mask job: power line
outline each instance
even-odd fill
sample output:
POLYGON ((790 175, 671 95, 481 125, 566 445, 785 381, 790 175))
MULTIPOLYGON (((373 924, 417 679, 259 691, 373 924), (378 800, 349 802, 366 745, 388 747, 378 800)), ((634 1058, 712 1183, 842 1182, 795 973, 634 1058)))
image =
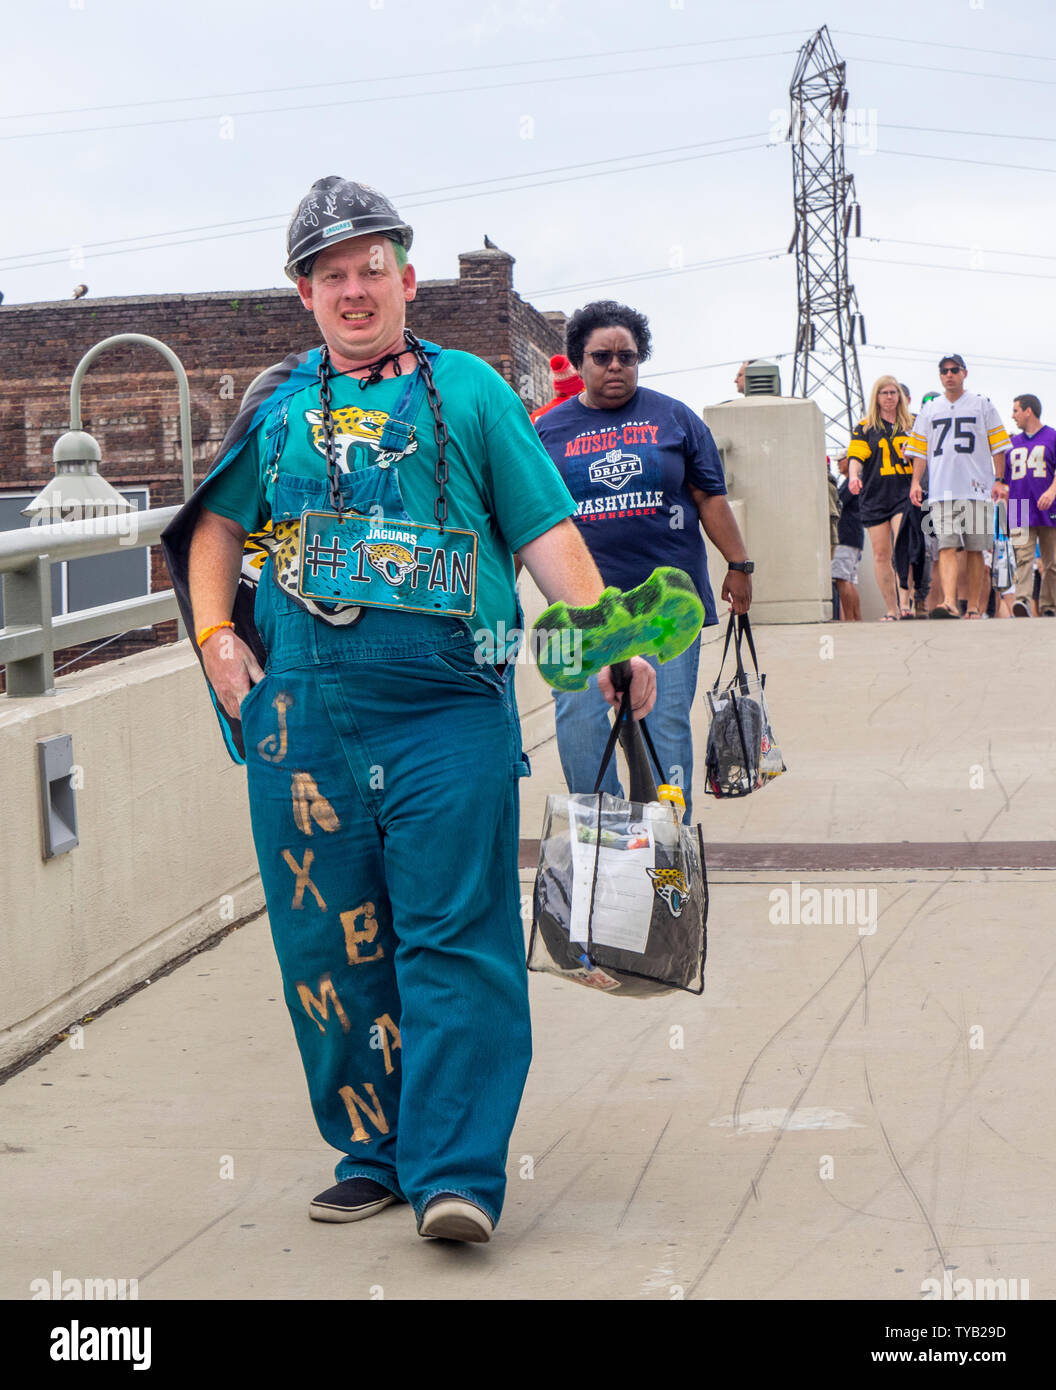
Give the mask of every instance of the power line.
MULTIPOLYGON (((163 247, 135 247, 131 243, 154 240, 161 237, 179 235, 183 233, 212 230, 228 227, 247 227, 250 222, 268 221, 273 225, 255 230, 273 230, 278 214, 203 225, 132 237, 114 239, 91 243, 78 244, 78 250, 85 251, 105 247, 119 247, 130 250, 141 249, 163 249, 163 247)), ((62 260, 68 258, 71 248, 67 246, 32 252, 14 253, 0 258, 0 262, 23 261, 28 263, 10 266, 2 265, 0 269, 25 269, 40 265, 56 264, 56 261, 31 261, 31 257, 60 255, 62 260)))
POLYGON ((463 200, 473 197, 516 192, 570 182, 577 183, 591 178, 644 170, 649 171, 663 166, 734 154, 738 154, 771 148, 766 143, 716 151, 661 160, 654 160, 647 163, 626 166, 619 169, 599 170, 595 172, 519 184, 499 189, 486 189, 470 194, 461 194, 415 203, 406 203, 405 207, 409 210, 463 200))
POLYGON ((892 238, 863 236, 858 240, 893 245, 906 245, 963 251, 993 255, 1010 256, 1035 259, 1056 260, 1056 255, 1041 253, 1032 253, 979 246, 968 244, 956 244, 936 243, 892 238))
MULTIPOLYGON (((1006 363, 989 359, 980 359, 973 356, 971 360, 973 369, 980 369, 992 371, 1003 370, 1013 370, 1006 363)), ((1030 363, 1014 370, 1028 371, 1038 373, 1056 373, 1056 364, 1036 363, 1030 363)), ((934 360, 933 358, 909 353, 899 353, 900 357, 911 365, 923 364, 934 360)), ((863 352, 868 353, 874 349, 866 348, 863 352)))
MULTIPOLYGON (((469 188, 474 190, 443 198, 428 198, 424 201, 414 202, 415 197, 422 198, 423 194, 396 195, 395 201, 402 202, 406 211, 470 198, 517 192, 569 182, 579 182, 591 178, 652 169, 666 165, 731 154, 738 154, 771 147, 760 144, 681 156, 672 159, 658 160, 654 156, 664 151, 655 151, 652 155, 628 156, 624 158, 648 158, 650 162, 630 165, 614 169, 600 169, 559 178, 537 180, 533 182, 514 184, 500 188, 481 188, 473 184, 449 186, 469 188)), ((129 246, 107 251, 99 251, 94 254, 94 259, 141 251, 160 250, 178 246, 239 236, 246 236, 265 231, 274 231, 285 223, 287 215, 283 215, 282 221, 265 227, 250 227, 240 226, 238 231, 216 232, 208 236, 192 236, 151 246, 129 246)), ((65 248, 63 255, 54 258, 4 266, 4 272, 36 268, 68 262, 69 248, 65 248)), ((751 136, 734 137, 740 140, 752 138, 751 136)), ((114 245, 103 241, 95 245, 114 245)), ((171 235, 168 233, 159 233, 154 236, 171 235)), ((483 180, 488 184, 496 180, 483 180)), ((219 227, 230 224, 213 224, 219 227)), ((509 177, 531 177, 518 175, 509 177)), ((669 147, 675 149, 687 147, 669 147)))
POLYGON ((903 70, 919 70, 932 74, 938 72, 956 75, 963 75, 987 78, 993 80, 1005 80, 1034 85, 1056 85, 1056 79, 1044 79, 1028 77, 1018 74, 1003 74, 951 68, 942 68, 929 64, 911 64, 896 60, 888 60, 849 55, 847 61, 869 63, 897 67, 903 70))
POLYGON ((1056 168, 1044 166, 1021 166, 1002 161, 981 160, 947 155, 935 155, 903 150, 893 150, 889 148, 879 148, 871 152, 875 155, 894 155, 906 158, 916 158, 947 163, 957 163, 968 164, 974 167, 993 167, 1005 170, 1026 172, 1034 174, 1051 172, 1056 174, 1056 168))
POLYGON ((140 101, 22 113, 0 114, 0 120, 25 119, 138 108, 155 105, 202 101, 238 99, 243 97, 305 91, 367 83, 407 81, 423 78, 535 65, 546 63, 552 66, 556 62, 590 61, 619 56, 639 56, 644 53, 659 52, 728 43, 775 39, 797 35, 800 30, 791 30, 726 38, 621 50, 614 50, 572 55, 551 54, 544 58, 519 60, 373 77, 361 77, 338 82, 316 82, 287 86, 198 95, 148 99, 140 101))
POLYGON ((0 135, 0 141, 6 141, 92 133, 101 133, 250 116, 278 114, 306 110, 319 111, 327 108, 392 101, 403 101, 432 96, 461 95, 474 92, 503 91, 522 86, 535 86, 558 82, 583 81, 612 76, 636 77, 644 73, 788 55, 788 50, 750 55, 727 55, 721 58, 688 60, 684 62, 546 77, 537 77, 494 84, 411 92, 401 91, 372 96, 253 109, 249 110, 116 123, 104 126, 69 128, 47 131, 34 131, 0 135))
POLYGON ((940 263, 924 263, 877 257, 856 258, 856 265, 885 264, 911 268, 922 268, 943 271, 954 271, 962 275, 966 273, 974 275, 1002 275, 1035 280, 1042 279, 1056 279, 1056 275, 1040 274, 1033 272, 1019 272, 994 268, 972 268, 940 263))
POLYGON ((1056 143, 1056 137, 1048 137, 1040 135, 1028 135, 1017 132, 1004 133, 1000 132, 986 132, 970 131, 957 129, 924 127, 895 124, 884 122, 884 128, 888 130, 895 130, 925 133, 939 133, 963 137, 1012 139, 1018 141, 1032 141, 1050 143, 1056 143))
MULTIPOLYGON (((532 177, 539 174, 553 174, 602 165, 619 163, 631 159, 643 159, 695 149, 703 149, 714 145, 763 138, 759 133, 739 136, 626 154, 605 159, 591 160, 568 165, 441 186, 412 193, 398 193, 393 196, 396 202, 439 193, 481 187, 485 185, 532 177)), ((121 238, 80 245, 82 250, 156 239, 158 237, 241 226, 260 221, 274 222, 289 215, 276 213, 268 215, 177 229, 141 236, 121 238)), ((69 246, 59 248, 0 256, 0 261, 25 260, 35 256, 55 255, 69 252, 69 246)))
MULTIPOLYGON (((976 357, 974 353, 967 353, 968 357, 975 367, 989 367, 996 370, 1012 369, 1008 364, 1013 362, 1039 371, 1056 372, 1056 362, 1034 362, 1027 359, 997 359, 976 357)), ((890 347, 872 343, 861 348, 863 354, 886 352, 896 352, 915 362, 938 360, 940 349, 927 356, 927 349, 890 347)), ((744 359, 739 357, 728 361, 697 365, 676 369, 640 374, 640 379, 709 370, 731 365, 737 365, 744 359)), ((765 359, 779 361, 794 355, 789 351, 763 354, 765 359)))
MULTIPOLYGON (((966 356, 976 362, 985 360, 995 365, 1009 365, 1044 366, 1056 369, 1056 362, 1007 357, 992 353, 984 357, 976 354, 969 350, 966 356)), ((929 349, 921 347, 901 347, 893 345, 871 344, 871 350, 878 350, 907 353, 928 352, 937 362, 941 355, 941 349, 929 349)))
POLYGON ((720 368, 732 365, 739 365, 743 358, 736 358, 726 361, 699 365, 691 367, 639 374, 639 380, 645 380, 665 376, 720 368))
MULTIPOLYGON (((717 144, 737 142, 763 136, 745 134, 719 140, 700 142, 617 156, 611 158, 537 170, 521 175, 507 175, 394 195, 396 202, 453 190, 479 188, 489 184, 506 183, 510 186, 500 191, 515 192, 518 186, 509 182, 514 179, 523 179, 538 174, 554 174, 594 168, 598 165, 621 163, 630 159, 651 159, 659 155, 703 148, 717 144)), ((249 228, 249 223, 268 222, 269 226, 252 230, 275 230, 287 214, 277 213, 190 227, 169 229, 161 232, 81 244, 77 248, 83 251, 95 251, 99 248, 114 247, 120 250, 147 250, 164 249, 166 245, 189 244, 184 241, 144 247, 134 244, 164 237, 230 228, 249 228)), ((941 243, 865 235, 854 240, 883 245, 903 245, 1032 259, 1056 260, 1056 254, 1034 253, 962 243, 941 243)), ((0 267, 10 269, 24 269, 59 263, 53 260, 31 262, 32 257, 59 256, 62 261, 68 257, 70 247, 61 247, 33 252, 15 253, 0 257, 0 262, 28 262, 0 267)), ((586 287, 590 285, 560 286, 553 290, 533 290, 524 292, 535 295, 586 287)), ((637 273, 624 278, 641 278, 637 273)), ((669 272, 648 272, 655 275, 669 272)), ((676 267, 669 273, 677 273, 676 267)))
POLYGON ((911 45, 932 48, 944 48, 962 51, 985 53, 991 56, 1007 56, 1019 59, 1028 59, 1040 61, 1056 62, 1056 57, 1042 54, 1033 54, 990 49, 982 47, 943 43, 939 41, 906 38, 903 34, 889 35, 869 34, 846 30, 840 28, 833 31, 849 37, 858 37, 877 41, 894 42, 900 46, 911 45))
POLYGON ((701 270, 752 263, 767 259, 773 259, 786 255, 785 251, 780 248, 775 250, 740 254, 692 263, 677 267, 639 272, 621 276, 612 276, 591 282, 583 282, 542 289, 534 288, 523 292, 524 297, 534 299, 554 294, 565 293, 605 286, 666 277, 701 270))

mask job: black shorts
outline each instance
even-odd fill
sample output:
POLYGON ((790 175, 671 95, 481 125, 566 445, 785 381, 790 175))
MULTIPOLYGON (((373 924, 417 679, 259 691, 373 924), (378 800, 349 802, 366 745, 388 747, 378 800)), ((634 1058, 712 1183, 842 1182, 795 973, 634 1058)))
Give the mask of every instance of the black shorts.
POLYGON ((883 524, 902 514, 905 504, 904 502, 888 510, 873 512, 868 512, 860 508, 859 514, 862 525, 867 528, 883 524))

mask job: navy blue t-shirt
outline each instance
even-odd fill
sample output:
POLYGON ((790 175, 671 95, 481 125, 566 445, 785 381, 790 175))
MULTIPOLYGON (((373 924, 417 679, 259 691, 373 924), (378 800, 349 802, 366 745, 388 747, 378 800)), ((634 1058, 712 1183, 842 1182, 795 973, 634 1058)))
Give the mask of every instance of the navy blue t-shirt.
POLYGON ((549 411, 535 422, 541 441, 556 465, 578 508, 573 516, 606 584, 625 590, 644 582, 657 566, 675 566, 693 578, 706 610, 705 626, 717 622, 698 513, 689 490, 690 483, 706 494, 726 494, 722 463, 709 429, 685 404, 658 392, 639 387, 628 403, 616 410, 587 408, 576 397, 549 411))

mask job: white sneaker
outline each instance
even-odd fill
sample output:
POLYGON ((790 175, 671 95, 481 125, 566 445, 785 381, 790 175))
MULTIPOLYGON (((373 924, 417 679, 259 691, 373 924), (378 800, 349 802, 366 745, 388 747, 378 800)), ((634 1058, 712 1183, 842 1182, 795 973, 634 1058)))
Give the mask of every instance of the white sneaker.
POLYGON ((490 1218, 478 1207, 469 1201, 453 1195, 440 1194, 430 1201, 425 1210, 419 1229, 419 1234, 424 1237, 441 1238, 476 1243, 487 1243, 490 1239, 493 1228, 490 1218))

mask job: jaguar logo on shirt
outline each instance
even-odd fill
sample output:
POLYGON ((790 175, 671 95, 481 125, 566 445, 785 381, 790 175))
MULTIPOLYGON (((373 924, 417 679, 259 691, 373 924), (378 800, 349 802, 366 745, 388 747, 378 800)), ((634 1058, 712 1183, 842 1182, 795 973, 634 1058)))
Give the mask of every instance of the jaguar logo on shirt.
POLYGON ((600 458, 590 463, 588 471, 590 481, 595 484, 604 484, 614 490, 620 490, 632 479, 642 474, 642 462, 640 456, 623 452, 621 448, 611 448, 600 458))
MULTIPOLYGON (((349 448, 366 444, 374 455, 374 463, 390 464, 417 450, 418 444, 414 436, 414 427, 410 425, 410 435, 405 448, 401 450, 387 450, 382 448, 381 441, 388 414, 379 410, 364 410, 358 407, 346 406, 333 411, 334 439, 338 468, 342 471, 348 471, 347 456, 349 448)), ((325 437, 321 410, 306 410, 305 415, 315 449, 325 458, 325 437)))

